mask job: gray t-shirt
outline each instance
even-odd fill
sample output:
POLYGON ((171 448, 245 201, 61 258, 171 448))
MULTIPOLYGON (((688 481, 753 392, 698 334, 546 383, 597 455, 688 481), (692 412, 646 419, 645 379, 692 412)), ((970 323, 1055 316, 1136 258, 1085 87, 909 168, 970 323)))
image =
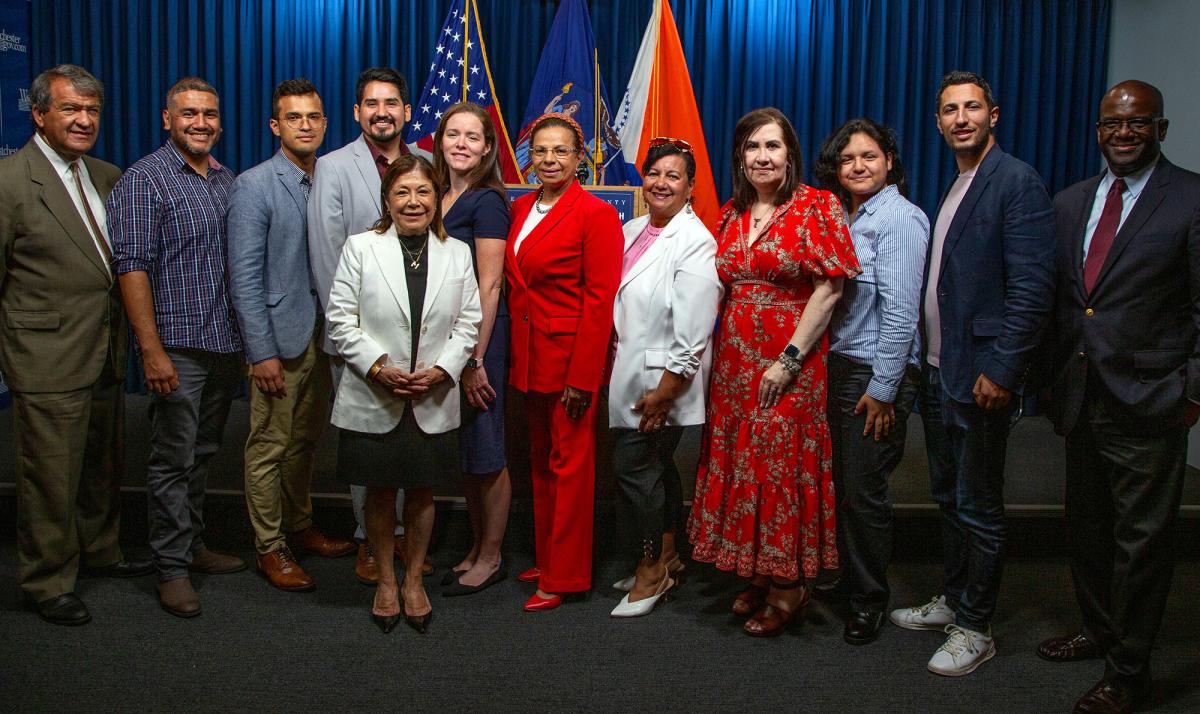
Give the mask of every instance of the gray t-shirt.
POLYGON ((924 298, 927 355, 926 360, 933 367, 940 368, 940 317, 937 296, 937 288, 944 245, 947 234, 963 198, 967 192, 976 173, 976 167, 960 174, 950 189, 937 216, 931 249, 930 266, 930 273, 924 298))

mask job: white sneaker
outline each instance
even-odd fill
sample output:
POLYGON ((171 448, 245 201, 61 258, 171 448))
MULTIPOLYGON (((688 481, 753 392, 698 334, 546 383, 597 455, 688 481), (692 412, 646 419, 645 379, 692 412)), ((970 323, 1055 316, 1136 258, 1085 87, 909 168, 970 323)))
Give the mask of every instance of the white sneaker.
POLYGON ((993 638, 988 634, 981 633, 954 625, 947 625, 944 631, 950 634, 947 639, 927 663, 928 670, 936 674, 950 677, 961 676, 971 673, 983 663, 995 656, 996 651, 993 638))
POLYGON ((889 616, 892 623, 899 627, 912 630, 943 630, 946 626, 955 623, 955 612, 947 606, 944 595, 932 598, 930 602, 920 606, 893 610, 889 616))

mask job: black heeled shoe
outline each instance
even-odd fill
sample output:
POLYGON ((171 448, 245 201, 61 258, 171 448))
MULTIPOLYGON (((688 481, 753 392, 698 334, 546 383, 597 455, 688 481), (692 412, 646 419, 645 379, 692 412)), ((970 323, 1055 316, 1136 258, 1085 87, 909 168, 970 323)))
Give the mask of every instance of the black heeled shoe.
POLYGON ((459 577, 468 570, 456 570, 451 567, 444 575, 440 582, 441 586, 445 587, 456 581, 459 577))
POLYGON ((415 616, 405 613, 404 616, 406 622, 412 629, 421 634, 426 634, 429 622, 432 620, 433 613, 432 610, 430 612, 420 616, 415 616))
POLYGON ((378 626, 382 633, 389 634, 394 628, 399 621, 401 616, 399 614, 389 615, 380 615, 372 612, 371 616, 374 623, 378 626))

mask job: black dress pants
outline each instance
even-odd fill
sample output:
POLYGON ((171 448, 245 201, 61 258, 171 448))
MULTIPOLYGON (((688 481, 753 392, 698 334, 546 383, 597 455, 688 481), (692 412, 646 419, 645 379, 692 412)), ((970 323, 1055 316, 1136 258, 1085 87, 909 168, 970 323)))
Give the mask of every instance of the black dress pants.
POLYGON ((1137 687, 1149 683, 1148 662, 1170 588, 1174 565, 1173 530, 1181 504, 1187 445, 1187 429, 1183 426, 1151 436, 1129 434, 1111 419, 1103 400, 1088 398, 1075 428, 1066 438, 1066 475, 1065 504, 1071 551, 1071 567, 1085 635, 1107 648, 1105 679, 1122 679, 1137 687))
POLYGON ((915 367, 908 368, 898 390, 894 404, 896 423, 887 435, 875 442, 874 433, 863 436, 867 412, 855 414, 855 407, 873 377, 872 369, 831 352, 829 356, 829 378, 827 412, 833 447, 833 474, 837 507, 837 541, 843 586, 853 610, 880 612, 886 609, 890 595, 886 573, 892 554, 892 508, 888 479, 903 457, 907 422, 917 395, 919 376, 915 367))

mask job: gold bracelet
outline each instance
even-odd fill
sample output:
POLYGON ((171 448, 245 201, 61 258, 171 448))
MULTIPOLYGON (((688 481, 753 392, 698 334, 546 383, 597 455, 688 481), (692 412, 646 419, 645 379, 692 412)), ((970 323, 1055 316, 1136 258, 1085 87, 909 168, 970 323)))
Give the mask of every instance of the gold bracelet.
POLYGON ((378 358, 369 370, 366 376, 367 381, 373 381, 377 374, 381 371, 385 364, 388 356, 385 354, 378 358))

